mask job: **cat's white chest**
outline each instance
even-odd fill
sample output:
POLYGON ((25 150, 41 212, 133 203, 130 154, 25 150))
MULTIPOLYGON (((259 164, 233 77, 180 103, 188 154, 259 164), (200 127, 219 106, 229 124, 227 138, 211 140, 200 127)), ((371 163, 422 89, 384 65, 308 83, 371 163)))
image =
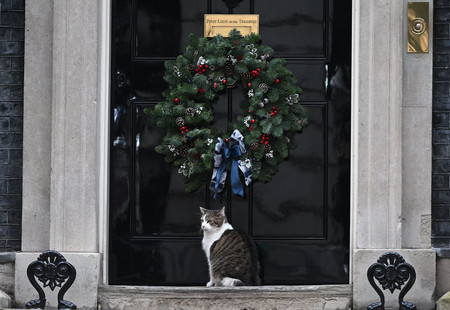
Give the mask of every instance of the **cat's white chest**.
POLYGON ((203 250, 204 250, 209 262, 210 256, 210 249, 213 243, 220 239, 223 233, 227 230, 233 229, 233 227, 228 223, 224 223, 219 230, 215 231, 204 231, 204 235, 203 237, 202 244, 203 250))

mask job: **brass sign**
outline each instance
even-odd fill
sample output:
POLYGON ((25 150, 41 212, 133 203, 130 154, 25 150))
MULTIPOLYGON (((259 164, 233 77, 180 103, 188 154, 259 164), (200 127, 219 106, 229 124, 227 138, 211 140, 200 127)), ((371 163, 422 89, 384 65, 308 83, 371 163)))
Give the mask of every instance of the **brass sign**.
POLYGON ((407 53, 428 53, 429 51, 428 44, 429 46, 429 6, 428 2, 408 2, 408 16, 407 53))
POLYGON ((230 31, 235 28, 240 31, 243 36, 248 35, 251 33, 259 33, 259 14, 242 14, 244 15, 236 14, 204 14, 204 37, 212 37, 217 35, 221 35, 227 37, 230 31))

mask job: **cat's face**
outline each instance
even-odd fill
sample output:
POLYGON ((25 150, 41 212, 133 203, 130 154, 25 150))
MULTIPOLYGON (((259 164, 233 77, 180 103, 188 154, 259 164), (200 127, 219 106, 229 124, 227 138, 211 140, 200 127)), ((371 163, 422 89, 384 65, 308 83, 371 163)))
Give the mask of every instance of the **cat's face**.
POLYGON ((201 226, 202 230, 207 231, 214 231, 219 229, 223 224, 227 222, 227 219, 225 213, 225 207, 224 207, 220 210, 211 210, 205 209, 200 207, 201 213, 201 226))

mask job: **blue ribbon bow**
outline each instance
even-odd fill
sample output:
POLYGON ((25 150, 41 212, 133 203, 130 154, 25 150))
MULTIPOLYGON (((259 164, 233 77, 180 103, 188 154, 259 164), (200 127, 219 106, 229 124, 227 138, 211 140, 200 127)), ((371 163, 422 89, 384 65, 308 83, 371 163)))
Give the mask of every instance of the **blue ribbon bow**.
POLYGON ((218 193, 222 192, 227 174, 227 169, 228 160, 231 159, 232 161, 230 175, 231 186, 234 193, 244 198, 244 191, 239 176, 239 160, 241 155, 246 152, 244 143, 243 142, 243 137, 239 131, 235 130, 230 138, 230 142, 227 146, 220 137, 219 137, 214 152, 215 168, 212 176, 210 188, 215 190, 214 199, 217 199, 218 193))

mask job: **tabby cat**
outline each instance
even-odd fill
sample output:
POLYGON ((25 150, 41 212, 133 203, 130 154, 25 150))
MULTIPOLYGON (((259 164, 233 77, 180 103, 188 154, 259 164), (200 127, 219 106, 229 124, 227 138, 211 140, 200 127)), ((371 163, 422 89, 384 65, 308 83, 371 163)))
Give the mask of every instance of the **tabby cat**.
POLYGON ((201 227, 203 231, 203 236, 202 245, 206 255, 209 267, 210 280, 206 286, 225 286, 260 285, 259 270, 259 265, 257 251, 254 243, 248 236, 241 232, 233 229, 232 225, 228 223, 224 207, 220 210, 208 210, 200 207, 201 213, 201 227))

